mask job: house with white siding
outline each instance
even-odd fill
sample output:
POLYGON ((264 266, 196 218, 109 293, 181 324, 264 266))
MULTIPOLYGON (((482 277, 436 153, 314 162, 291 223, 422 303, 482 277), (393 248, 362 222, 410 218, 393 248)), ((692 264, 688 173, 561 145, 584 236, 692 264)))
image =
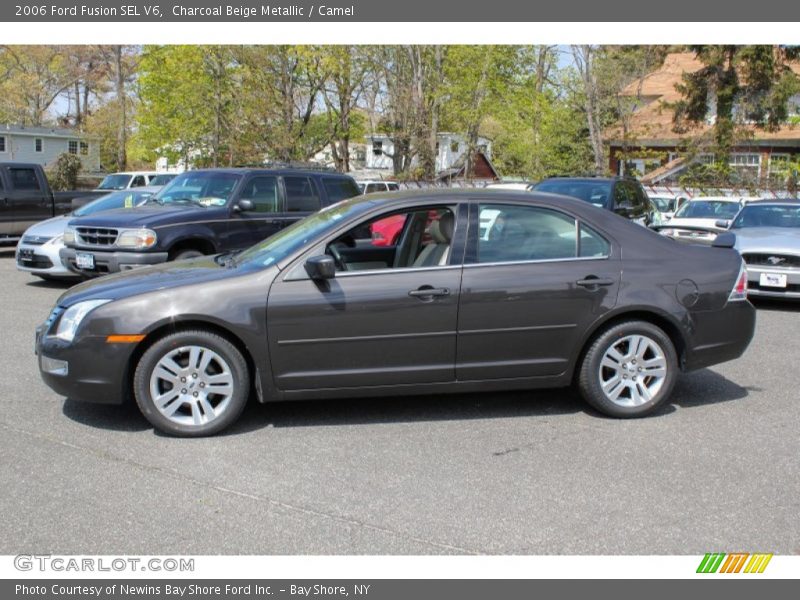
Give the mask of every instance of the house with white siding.
MULTIPOLYGON (((453 168, 464 156, 468 148, 468 144, 464 136, 456 133, 442 132, 437 134, 436 155, 436 169, 437 173, 453 168)), ((394 153, 394 142, 388 135, 376 133, 365 136, 367 141, 366 162, 366 168, 372 170, 392 170, 392 161, 391 157, 394 153)), ((476 151, 483 153, 487 158, 491 159, 491 142, 486 138, 478 137, 476 151)))
POLYGON ((61 153, 68 153, 76 155, 81 159, 84 173, 100 173, 99 141, 80 132, 70 129, 42 127, 28 127, 0 123, 0 162, 11 161, 40 164, 44 167, 50 166, 61 153))

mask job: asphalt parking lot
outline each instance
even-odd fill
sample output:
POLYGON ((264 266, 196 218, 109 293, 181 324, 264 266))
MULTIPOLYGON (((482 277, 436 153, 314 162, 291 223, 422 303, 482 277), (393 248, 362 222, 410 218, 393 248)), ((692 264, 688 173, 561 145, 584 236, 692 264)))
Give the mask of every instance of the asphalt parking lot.
POLYGON ((800 554, 800 305, 760 302, 756 338, 743 359, 681 377, 670 405, 652 418, 629 421, 602 418, 568 390, 541 392, 253 405, 226 435, 200 440, 175 439, 156 434, 134 408, 85 405, 56 396, 38 379, 32 333, 67 286, 45 283, 15 270, 12 249, 0 248, 0 354, 4 371, 0 383, 0 512, 0 554, 34 553, 69 554, 699 554, 716 550, 800 554))

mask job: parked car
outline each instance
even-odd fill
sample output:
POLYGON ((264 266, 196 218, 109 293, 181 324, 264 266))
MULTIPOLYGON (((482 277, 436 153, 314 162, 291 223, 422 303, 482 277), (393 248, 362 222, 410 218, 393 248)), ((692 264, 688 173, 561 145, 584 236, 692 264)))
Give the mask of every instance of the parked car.
POLYGON ((131 172, 120 172, 107 175, 101 182, 96 189, 102 191, 113 191, 153 185, 164 185, 162 184, 155 184, 151 181, 160 175, 154 172, 142 171, 133 171, 131 172))
POLYGON ((763 297, 800 299, 800 201, 762 201, 748 204, 741 210, 732 223, 730 229, 736 236, 736 248, 741 254, 747 266, 749 295, 763 297))
POLYGON ((660 213, 649 199, 642 186, 637 180, 631 178, 613 177, 553 177, 541 181, 533 186, 533 191, 552 193, 576 198, 600 208, 608 210, 644 226, 655 226, 661 223, 660 213))
POLYGON ((68 222, 104 211, 122 208, 131 208, 140 205, 161 188, 151 186, 114 192, 93 200, 67 215, 58 216, 36 224, 26 230, 16 248, 16 261, 18 270, 28 272, 45 280, 58 279, 73 279, 80 276, 64 266, 60 258, 60 250, 64 247, 63 234, 68 222))
POLYGON ((670 220, 659 228, 660 234, 682 241, 697 243, 709 243, 715 239, 718 234, 727 229, 733 219, 747 200, 740 197, 726 197, 705 197, 692 199, 682 205, 670 220))
POLYGON ((89 277, 112 273, 147 265, 246 248, 323 207, 358 194, 358 188, 351 177, 331 171, 315 171, 299 169, 209 169, 186 172, 176 177, 146 204, 133 210, 113 211, 71 223, 65 231, 65 247, 60 253, 63 262, 77 273, 89 277))
POLYGON ((755 310, 746 299, 746 272, 729 233, 711 247, 679 244, 579 200, 538 193, 426 190, 383 197, 362 196, 327 207, 244 251, 161 265, 79 284, 61 296, 44 324, 37 330, 36 345, 42 378, 55 392, 75 400, 118 403, 132 394, 145 417, 157 428, 174 435, 197 436, 217 433, 237 420, 252 390, 259 401, 523 389, 577 385, 585 399, 598 410, 618 418, 648 415, 668 399, 679 373, 733 359, 744 353, 754 332, 755 310), (406 214, 406 225, 394 247, 360 246, 351 242, 357 233, 392 214, 406 214), (483 211, 499 211, 493 222, 504 227, 484 240, 477 235, 483 211))
POLYGON ((380 192, 386 192, 399 191, 400 189, 398 182, 384 181, 358 181, 357 183, 358 187, 362 194, 366 194, 380 192))
POLYGON ((661 215, 662 219, 662 223, 666 223, 673 217, 675 212, 686 202, 690 199, 685 196, 679 195, 664 195, 648 194, 649 198, 661 215))
POLYGON ((76 191, 52 192, 45 172, 41 165, 33 163, 3 162, 0 165, 0 243, 16 243, 24 231, 37 222, 70 212, 72 200, 80 196, 97 197, 104 194, 96 192, 76 191))

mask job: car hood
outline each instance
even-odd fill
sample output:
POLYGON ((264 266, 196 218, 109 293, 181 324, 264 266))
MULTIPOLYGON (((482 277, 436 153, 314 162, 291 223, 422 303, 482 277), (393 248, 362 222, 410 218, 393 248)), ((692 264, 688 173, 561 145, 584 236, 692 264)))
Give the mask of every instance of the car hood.
POLYGON ((75 218, 69 215, 64 215, 51 218, 33 225, 26 230, 22 237, 30 236, 51 238, 56 236, 62 234, 70 220, 75 218))
POLYGON ((212 207, 207 208, 189 205, 164 206, 153 203, 149 203, 138 207, 114 209, 93 215, 80 218, 75 224, 80 226, 97 227, 122 228, 156 227, 189 220, 193 220, 199 215, 212 218, 219 213, 220 208, 212 207))
POLYGON ((800 254, 800 228, 772 227, 755 227, 731 230, 736 234, 736 249, 740 252, 758 252, 758 251, 779 253, 800 254))
POLYGON ((244 267, 227 267, 219 265, 213 256, 205 256, 183 261, 171 262, 110 275, 87 281, 71 288, 56 301, 59 306, 66 307, 85 300, 96 299, 107 299, 116 300, 146 293, 176 288, 188 285, 195 285, 249 274, 257 269, 244 267))

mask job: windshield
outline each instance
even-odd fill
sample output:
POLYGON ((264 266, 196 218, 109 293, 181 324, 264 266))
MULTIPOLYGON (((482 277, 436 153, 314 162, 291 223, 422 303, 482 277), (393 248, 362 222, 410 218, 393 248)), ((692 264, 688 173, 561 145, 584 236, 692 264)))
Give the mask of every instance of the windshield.
POLYGON ((559 194, 573 197, 592 204, 599 207, 603 207, 607 206, 611 186, 609 182, 592 181, 556 180, 549 180, 537 184, 534 189, 538 191, 559 194))
POLYGON ((793 228, 800 228, 800 206, 764 205, 747 205, 739 214, 732 225, 730 229, 739 229, 755 227, 770 227, 793 228))
POLYGON ((121 208, 132 208, 141 204, 151 196, 153 192, 147 192, 127 190, 112 193, 98 198, 74 211, 72 216, 81 217, 103 211, 121 208))
POLYGON ((650 200, 654 203, 656 207, 659 212, 670 212, 674 210, 675 199, 664 197, 651 197, 650 200))
POLYGON ((323 209, 295 223, 236 256, 235 264, 239 265, 248 263, 263 266, 269 266, 282 260, 297 250, 308 244, 327 231, 333 229, 344 219, 357 211, 357 207, 365 207, 369 204, 356 203, 352 200, 346 200, 323 209))
POLYGON ((121 190, 127 188, 132 176, 128 174, 115 174, 113 175, 109 175, 105 177, 97 188, 99 190, 121 190))
POLYGON ((684 204, 675 214, 673 218, 694 218, 717 219, 731 219, 739 212, 740 206, 739 202, 723 201, 714 201, 694 200, 684 204))
POLYGON ((178 176, 154 196, 152 200, 160 204, 189 204, 206 207, 213 206, 223 206, 227 203, 241 178, 241 175, 234 173, 211 171, 203 172, 189 172, 178 176))

